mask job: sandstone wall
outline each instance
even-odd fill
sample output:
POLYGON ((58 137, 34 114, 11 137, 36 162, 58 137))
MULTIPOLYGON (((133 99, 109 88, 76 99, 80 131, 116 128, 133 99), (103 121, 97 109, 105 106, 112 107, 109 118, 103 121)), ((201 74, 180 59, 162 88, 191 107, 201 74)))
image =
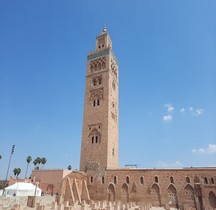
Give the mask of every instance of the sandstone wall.
POLYGON ((108 170, 101 174, 99 170, 95 171, 88 171, 88 189, 92 200, 105 200, 116 201, 120 200, 126 202, 134 201, 138 203, 151 204, 154 206, 163 206, 168 205, 171 207, 177 207, 185 205, 198 208, 198 206, 211 207, 216 208, 216 168, 189 168, 185 169, 155 169, 149 170, 141 169, 130 169, 108 170))
POLYGON ((39 188, 41 188, 44 193, 52 194, 56 194, 59 191, 61 182, 64 177, 70 173, 71 173, 71 170, 65 170, 59 169, 61 170, 56 169, 58 170, 33 170, 32 173, 32 177, 33 181, 39 183, 39 188))

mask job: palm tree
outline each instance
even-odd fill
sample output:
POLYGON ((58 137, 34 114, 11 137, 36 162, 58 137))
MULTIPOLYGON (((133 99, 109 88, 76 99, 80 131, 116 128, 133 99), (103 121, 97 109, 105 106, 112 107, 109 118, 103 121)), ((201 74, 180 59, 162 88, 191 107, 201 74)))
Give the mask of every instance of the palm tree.
POLYGON ((36 169, 36 166, 38 163, 36 158, 33 162, 34 166, 34 169, 36 169))
POLYGON ((25 179, 27 177, 27 173, 29 164, 32 160, 32 158, 33 157, 29 156, 26 158, 27 166, 25 175, 25 179))
POLYGON ((17 168, 17 179, 19 175, 21 173, 21 169, 19 168, 17 168))
POLYGON ((41 161, 41 159, 42 158, 38 157, 35 159, 37 160, 38 168, 39 169, 41 161))
POLYGON ((17 168, 14 168, 13 173, 14 173, 14 177, 18 176, 17 175, 17 168))
POLYGON ((45 163, 46 165, 47 159, 43 157, 42 157, 41 159, 41 163, 43 166, 43 170, 44 168, 45 163))
POLYGON ((21 173, 21 169, 19 168, 14 168, 13 173, 14 171, 14 175, 17 179, 20 173, 21 173))

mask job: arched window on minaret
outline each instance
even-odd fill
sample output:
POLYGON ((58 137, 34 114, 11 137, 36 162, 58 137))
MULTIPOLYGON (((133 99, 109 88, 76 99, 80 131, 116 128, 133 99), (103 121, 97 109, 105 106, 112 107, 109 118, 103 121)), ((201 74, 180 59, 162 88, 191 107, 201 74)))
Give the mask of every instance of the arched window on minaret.
POLYGON ((89 136, 91 140, 90 140, 92 144, 96 144, 101 142, 101 135, 99 131, 95 128, 94 128, 89 135, 89 136))
POLYGON ((97 84, 97 80, 95 79, 93 79, 93 86, 96 86, 97 84))
POLYGON ((102 84, 102 77, 99 77, 98 79, 98 83, 99 85, 102 84))

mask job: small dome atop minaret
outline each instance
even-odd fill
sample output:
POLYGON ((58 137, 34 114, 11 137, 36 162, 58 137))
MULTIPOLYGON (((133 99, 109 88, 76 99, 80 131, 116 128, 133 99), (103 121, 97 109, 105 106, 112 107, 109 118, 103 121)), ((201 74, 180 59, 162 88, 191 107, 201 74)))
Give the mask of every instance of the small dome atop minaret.
POLYGON ((103 31, 103 32, 107 32, 106 27, 107 26, 104 26, 103 31))

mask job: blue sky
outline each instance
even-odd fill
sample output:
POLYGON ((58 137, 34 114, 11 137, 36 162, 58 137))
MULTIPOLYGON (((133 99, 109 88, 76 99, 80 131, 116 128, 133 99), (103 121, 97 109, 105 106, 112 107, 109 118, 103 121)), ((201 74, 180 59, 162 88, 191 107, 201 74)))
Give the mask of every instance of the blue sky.
MULTIPOLYGON (((0 164, 0 178, 5 179, 12 144, 16 145, 11 164, 9 175, 12 175, 12 170, 19 166, 22 170, 20 177, 24 177, 26 166, 26 156, 31 155, 33 159, 37 157, 46 157, 48 161, 44 168, 66 168, 70 164, 73 169, 78 169, 79 165, 83 110, 87 53, 95 49, 95 38, 102 30, 105 23, 113 44, 113 49, 119 62, 119 165, 136 164, 143 168, 154 168, 204 166, 216 166, 216 12, 216 0, 185 0, 181 1, 173 0, 126 0, 122 1, 111 0, 106 2, 101 0, 87 1, 63 0, 59 1, 47 0, 31 1, 27 0, 11 1, 0 0, 0 153, 2 157, 0 164)), ((32 163, 29 168, 29 174, 33 167, 32 163)))

